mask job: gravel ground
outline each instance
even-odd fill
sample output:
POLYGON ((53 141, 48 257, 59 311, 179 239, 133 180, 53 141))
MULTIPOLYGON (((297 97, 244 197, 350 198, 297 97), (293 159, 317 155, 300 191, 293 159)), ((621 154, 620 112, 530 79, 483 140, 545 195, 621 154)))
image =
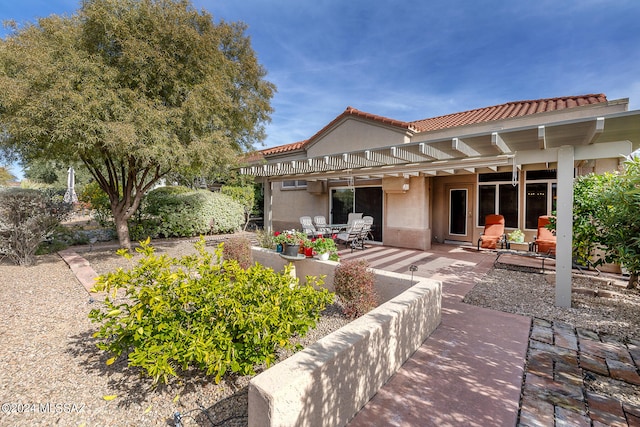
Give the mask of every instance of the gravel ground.
POLYGON ((640 340, 640 291, 633 289, 629 290, 625 288, 626 284, 617 276, 603 274, 596 276, 589 274, 574 274, 572 284, 572 306, 567 308, 557 307, 555 303, 555 286, 552 274, 541 274, 502 268, 494 268, 466 295, 463 302, 502 311, 549 320, 561 320, 578 328, 582 328, 628 340, 632 339, 640 340))
MULTIPOLYGON (((204 425, 247 426, 247 384, 251 377, 227 376, 218 384, 196 372, 156 388, 152 387, 151 380, 141 376, 138 369, 128 368, 122 359, 109 367, 105 363, 109 357, 96 348, 92 337, 97 325, 91 323, 87 313, 100 302, 91 302, 88 294, 59 255, 40 256, 36 265, 28 268, 9 265, 6 260, 0 262, 0 276, 3 290, 0 294, 0 306, 7 308, 0 311, 0 402, 3 406, 0 415, 0 426, 47 426, 54 425, 97 426, 174 426, 174 414, 179 412, 184 426, 204 425)), ((95 246, 91 251, 81 252, 99 274, 129 265, 129 261, 114 254, 114 249, 95 246)), ((305 346, 347 323, 335 304, 327 310, 317 328, 299 342, 305 346)), ((157 250, 175 256, 194 252, 191 241, 153 242, 157 250)))

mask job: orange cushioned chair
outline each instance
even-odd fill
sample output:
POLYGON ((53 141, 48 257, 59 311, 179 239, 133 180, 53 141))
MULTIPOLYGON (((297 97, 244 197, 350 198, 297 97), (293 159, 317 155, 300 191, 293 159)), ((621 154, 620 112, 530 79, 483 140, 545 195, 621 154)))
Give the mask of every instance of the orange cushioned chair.
POLYGON ((478 241, 478 251, 480 248, 491 249, 496 249, 497 244, 505 241, 505 220, 503 215, 492 214, 486 216, 484 232, 480 235, 480 239, 478 241))
POLYGON ((548 229, 546 225, 550 224, 552 216, 540 216, 538 219, 538 223, 537 234, 534 241, 534 247, 536 252, 551 255, 555 255, 556 251, 556 237, 553 231, 548 229))

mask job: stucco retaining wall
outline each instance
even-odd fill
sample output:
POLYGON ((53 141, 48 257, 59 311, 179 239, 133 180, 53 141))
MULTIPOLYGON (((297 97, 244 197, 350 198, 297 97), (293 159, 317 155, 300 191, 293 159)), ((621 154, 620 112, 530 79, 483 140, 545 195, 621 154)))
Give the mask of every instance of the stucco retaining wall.
MULTIPOLYGON (((379 297, 380 303, 385 302, 399 295, 411 287, 411 276, 380 270, 374 270, 376 275, 375 287, 379 297)), ((303 259, 293 262, 295 268, 296 276, 302 281, 308 276, 324 276, 325 287, 332 292, 336 291, 333 286, 334 272, 339 263, 331 261, 321 261, 314 259, 303 259)), ((275 251, 257 247, 253 247, 252 250, 253 261, 280 272, 288 262, 277 253, 275 251)))
MULTIPOLYGON (((441 282, 423 279, 411 286, 409 276, 375 270, 379 295, 394 295, 375 309, 252 379, 249 386, 249 426, 341 426, 346 424, 373 396, 417 349, 441 322, 441 282), (391 291, 396 286, 401 291, 391 291)), ((298 277, 304 272, 317 270, 321 275, 333 270, 338 263, 302 260, 296 261, 298 277), (314 263, 315 267, 305 263, 314 263)), ((262 255, 267 261, 278 262, 268 252, 254 249, 254 260, 262 263, 262 255)))

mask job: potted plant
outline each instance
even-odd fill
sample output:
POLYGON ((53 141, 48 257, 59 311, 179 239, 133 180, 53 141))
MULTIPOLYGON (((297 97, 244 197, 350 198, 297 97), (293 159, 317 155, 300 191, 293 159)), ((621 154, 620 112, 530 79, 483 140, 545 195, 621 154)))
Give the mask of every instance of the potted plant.
POLYGON ((318 256, 318 258, 322 260, 326 260, 334 256, 337 260, 337 247, 334 240, 331 238, 319 237, 312 240, 313 249, 318 256))
POLYGON ((283 240, 284 239, 280 238, 281 232, 277 231, 275 231, 272 239, 275 245, 276 251, 276 252, 281 253, 283 252, 283 240))
POLYGON ((508 237, 509 241, 513 242, 520 243, 524 242, 524 233, 519 229, 517 229, 512 232, 508 233, 508 237))
POLYGON ((276 243, 282 244, 283 248, 283 253, 288 256, 297 256, 300 251, 301 245, 303 248, 305 240, 308 240, 306 235, 296 230, 285 230, 274 237, 276 243))

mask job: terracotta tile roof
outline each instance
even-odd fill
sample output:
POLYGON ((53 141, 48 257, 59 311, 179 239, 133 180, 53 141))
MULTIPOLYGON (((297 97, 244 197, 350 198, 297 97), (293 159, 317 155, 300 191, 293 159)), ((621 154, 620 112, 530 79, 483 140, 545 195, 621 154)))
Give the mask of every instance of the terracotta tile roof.
POLYGON ((468 111, 420 120, 412 122, 412 125, 421 132, 443 129, 465 125, 473 124, 524 116, 543 112, 554 111, 586 105, 606 102, 608 98, 603 94, 591 94, 587 95, 511 102, 494 106, 481 108, 468 111))
POLYGON ((301 148, 305 145, 308 140, 303 140, 305 141, 301 141, 284 145, 269 148, 258 151, 264 155, 272 155, 287 152, 294 151, 301 148))
POLYGON ((342 113, 307 140, 265 149, 260 151, 265 156, 288 152, 298 150, 315 139, 344 118, 348 116, 355 116, 375 121, 392 126, 408 129, 416 130, 410 123, 388 118, 381 116, 361 111, 349 106, 342 113))
POLYGON ((606 94, 590 94, 584 95, 510 102, 498 105, 409 122, 400 121, 361 111, 349 106, 345 111, 320 130, 309 139, 293 143, 265 149, 258 152, 265 156, 289 152, 301 149, 346 117, 353 116, 359 117, 396 127, 419 132, 430 131, 517 117, 550 111, 554 111, 598 103, 607 102, 606 94))

